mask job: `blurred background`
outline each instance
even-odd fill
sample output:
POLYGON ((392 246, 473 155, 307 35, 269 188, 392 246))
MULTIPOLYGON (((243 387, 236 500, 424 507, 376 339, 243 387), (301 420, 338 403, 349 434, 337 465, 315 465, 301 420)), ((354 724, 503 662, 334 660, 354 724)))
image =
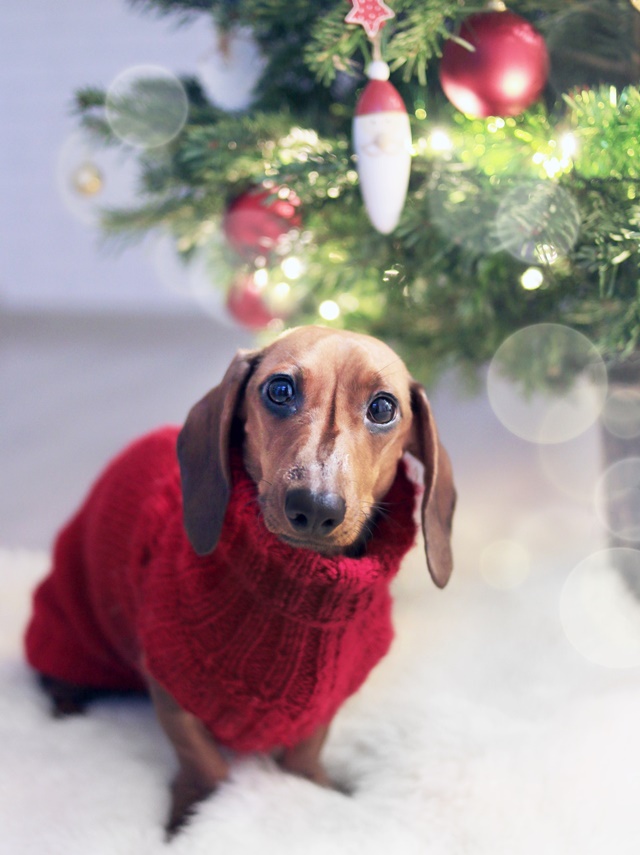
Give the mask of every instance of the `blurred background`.
MULTIPOLYGON (((176 28, 175 23, 142 17, 118 0, 84 5, 68 0, 55 5, 38 1, 0 9, 3 131, 0 146, 4 167, 0 172, 1 223, 0 258, 0 473, 0 542, 3 546, 48 548, 55 531, 77 504, 93 476, 108 457, 136 435, 165 422, 181 422, 191 404, 217 381, 236 348, 250 344, 253 336, 240 327, 220 323, 180 290, 180 266, 176 265, 176 287, 159 275, 152 250, 142 245, 118 254, 105 248, 90 213, 76 207, 65 188, 70 176, 64 157, 77 139, 77 121, 71 114, 72 97, 80 81, 101 83, 113 79, 123 68, 144 62, 192 72, 199 56, 207 50, 211 33, 203 26, 176 28)), ((115 180, 118 199, 135 197, 133 170, 124 170, 115 180)))
MULTIPOLYGON (((232 320, 222 306, 195 299, 184 268, 152 239, 118 253, 104 242, 95 221, 98 202, 69 191, 70 174, 78 152, 78 121, 72 113, 73 93, 82 85, 104 86, 126 67, 143 64, 164 66, 177 74, 193 75, 212 47, 211 29, 200 17, 178 26, 173 19, 141 14, 120 0, 85 5, 63 0, 53 6, 42 0, 1 9, 3 130, 0 145, 4 167, 0 172, 0 401, 1 436, 0 545, 47 549, 55 531, 73 509, 102 463, 134 435, 165 422, 181 422, 191 404, 219 379, 235 348, 252 345, 254 333, 232 320)), ((470 394, 451 373, 429 389, 445 441, 453 457, 461 490, 461 515, 488 540, 507 536, 519 516, 550 501, 575 502, 589 512, 583 485, 599 471, 597 429, 578 439, 580 486, 576 491, 559 488, 540 461, 540 448, 508 432, 491 410, 484 387, 470 394)), ((109 203, 132 204, 136 197, 135 175, 130 163, 113 155, 101 165, 110 179, 109 203)))

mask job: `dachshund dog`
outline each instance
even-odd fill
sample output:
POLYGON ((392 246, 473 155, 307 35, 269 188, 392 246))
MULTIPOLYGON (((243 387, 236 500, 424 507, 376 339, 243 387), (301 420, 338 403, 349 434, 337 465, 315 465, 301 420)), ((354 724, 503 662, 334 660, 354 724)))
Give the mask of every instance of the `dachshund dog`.
MULTIPOLYGON (((394 534, 396 504, 412 527, 415 486, 406 501, 402 457, 407 451, 424 465, 424 488, 421 516, 428 568, 436 585, 444 588, 452 569, 450 541, 455 495, 450 460, 439 439, 427 397, 395 352, 371 336, 312 326, 292 329, 261 350, 238 352, 220 383, 192 408, 180 432, 153 435, 124 453, 100 479, 82 509, 58 537, 52 573, 35 594, 34 614, 26 638, 27 654, 60 715, 75 712, 100 689, 144 688, 150 693, 159 720, 175 750, 180 769, 173 783, 168 832, 175 833, 196 805, 227 777, 229 760, 223 747, 242 750, 280 749, 279 761, 287 770, 326 786, 329 782, 319 758, 332 716, 345 697, 355 691, 390 644, 390 594, 373 571, 366 591, 359 575, 376 548, 383 553, 394 534), (311 568, 299 605, 287 587, 275 604, 273 569, 249 579, 245 571, 252 539, 264 541, 269 558, 282 557, 283 572, 293 585, 311 568), (237 477, 245 478, 239 513, 252 507, 261 520, 239 534, 230 529, 237 477), (297 677, 310 661, 331 672, 324 689, 308 688, 312 679, 297 677), (177 499, 159 475, 166 469, 175 472, 177 499), (180 661, 182 636, 194 661, 180 661), (174 525, 170 510, 179 505, 180 521, 174 525), (330 664, 333 649, 344 667, 330 664), (287 624, 286 608, 299 608, 287 624), (238 591, 231 582, 236 575, 243 580, 238 591), (171 623, 176 608, 185 616, 171 623), (190 637, 179 620, 194 628, 190 637)), ((410 548, 414 527, 401 552, 410 548)))

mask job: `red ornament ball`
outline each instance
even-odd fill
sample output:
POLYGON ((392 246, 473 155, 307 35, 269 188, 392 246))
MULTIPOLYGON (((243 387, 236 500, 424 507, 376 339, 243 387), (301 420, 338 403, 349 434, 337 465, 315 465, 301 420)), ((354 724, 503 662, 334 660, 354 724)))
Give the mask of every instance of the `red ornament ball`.
POLYGON ((302 223, 299 211, 300 199, 291 191, 286 198, 279 197, 277 188, 273 190, 253 189, 240 195, 229 206, 223 219, 223 231, 230 245, 242 255, 258 255, 274 249, 280 239, 292 229, 297 227, 302 223))
POLYGON ((447 41, 444 47, 440 69, 440 82, 447 97, 459 111, 474 117, 518 115, 539 98, 545 86, 549 69, 549 58, 544 38, 528 21, 508 11, 489 11, 470 15, 462 24, 459 37, 474 47, 473 52, 452 40, 447 41))
POLYGON ((239 278, 232 284, 227 294, 226 307, 230 315, 241 325, 252 330, 259 330, 263 329, 278 316, 272 312, 263 300, 262 289, 256 284, 253 275, 247 275, 239 278))

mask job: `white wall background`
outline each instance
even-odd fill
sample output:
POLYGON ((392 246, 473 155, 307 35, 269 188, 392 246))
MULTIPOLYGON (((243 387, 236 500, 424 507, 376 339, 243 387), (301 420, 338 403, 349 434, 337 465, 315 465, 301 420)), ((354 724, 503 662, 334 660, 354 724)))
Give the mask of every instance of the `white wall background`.
POLYGON ((153 268, 148 249, 139 246, 116 254, 102 247, 98 230, 83 223, 71 212, 58 191, 56 172, 60 151, 77 125, 71 114, 72 92, 85 85, 107 86, 124 68, 141 64, 162 65, 177 74, 195 73, 198 60, 214 46, 213 31, 205 15, 179 28, 175 18, 159 18, 130 7, 124 0, 27 0, 21 2, 1 1, 0 13, 0 308, 36 309, 167 308, 172 310, 193 305, 187 297, 172 293, 153 268))

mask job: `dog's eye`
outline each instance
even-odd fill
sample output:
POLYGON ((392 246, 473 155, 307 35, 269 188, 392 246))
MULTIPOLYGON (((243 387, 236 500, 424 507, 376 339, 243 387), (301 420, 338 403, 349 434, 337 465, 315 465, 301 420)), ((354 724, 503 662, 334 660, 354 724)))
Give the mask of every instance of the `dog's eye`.
POLYGON ((397 405, 394 399, 387 395, 378 395, 371 403, 368 409, 367 414, 368 419, 376 424, 384 425, 390 423, 395 419, 397 412, 397 405))
POLYGON ((271 402, 277 405, 285 405, 290 404, 293 400, 295 395, 295 391, 293 383, 288 377, 278 377, 273 379, 267 384, 266 391, 267 396, 271 402))

